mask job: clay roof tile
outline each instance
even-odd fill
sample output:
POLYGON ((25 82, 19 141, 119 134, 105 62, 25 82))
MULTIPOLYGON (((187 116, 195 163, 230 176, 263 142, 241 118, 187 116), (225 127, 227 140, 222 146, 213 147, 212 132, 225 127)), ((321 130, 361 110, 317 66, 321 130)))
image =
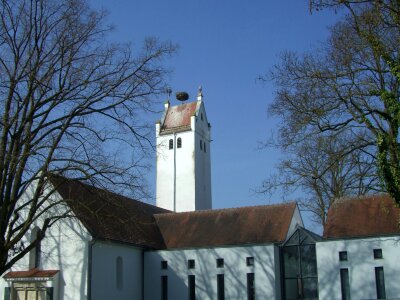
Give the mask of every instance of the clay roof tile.
POLYGON ((400 210, 391 197, 387 195, 374 195, 357 198, 347 199, 340 199, 334 202, 328 212, 327 220, 324 232, 324 237, 329 239, 386 235, 400 234, 399 220, 400 216, 400 210))

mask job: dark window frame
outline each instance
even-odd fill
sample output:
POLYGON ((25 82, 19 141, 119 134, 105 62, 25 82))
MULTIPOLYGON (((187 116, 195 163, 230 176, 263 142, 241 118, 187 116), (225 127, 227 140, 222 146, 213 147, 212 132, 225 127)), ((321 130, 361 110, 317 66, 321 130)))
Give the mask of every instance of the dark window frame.
POLYGON ((339 254, 339 261, 348 261, 348 252, 346 251, 340 251, 339 254))
POLYGON ((255 274, 253 273, 247 273, 247 299, 250 300, 255 300, 255 274))
POLYGON ((189 259, 188 262, 188 269, 195 269, 195 260, 193 259, 189 259))
POLYGON ((374 259, 383 259, 383 256, 382 249, 378 248, 380 249, 373 249, 373 253, 374 259))
POLYGON ((195 275, 188 275, 188 299, 191 300, 195 300, 196 298, 196 290, 195 275))
POLYGON ((254 257, 246 257, 246 265, 249 266, 254 266, 254 257))
POLYGON ((225 289, 224 278, 224 274, 217 274, 217 299, 220 300, 224 300, 225 298, 225 289))
POLYGON ((341 268, 340 271, 340 276, 341 290, 342 300, 350 300, 351 296, 350 281, 349 272, 348 268, 341 268))
POLYGON ((222 258, 217 258, 216 261, 216 267, 219 268, 224 268, 224 259, 222 258))
POLYGON ((164 275, 162 275, 161 278, 161 300, 168 300, 168 276, 164 275))
POLYGON ((161 263, 161 269, 163 270, 167 270, 168 268, 168 261, 164 260, 162 260, 161 263))
POLYGON ((386 299, 385 278, 384 280, 384 270, 382 266, 378 266, 380 267, 375 267, 375 273, 376 289, 377 299, 386 299))

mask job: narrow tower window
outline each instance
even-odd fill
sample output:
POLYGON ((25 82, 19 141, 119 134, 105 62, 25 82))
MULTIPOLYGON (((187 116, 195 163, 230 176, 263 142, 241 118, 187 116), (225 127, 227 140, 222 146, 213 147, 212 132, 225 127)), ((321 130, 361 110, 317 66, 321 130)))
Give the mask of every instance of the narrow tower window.
POLYGON ((342 297, 343 300, 350 300, 350 288, 349 273, 347 268, 340 269, 341 291, 342 297))
POLYGON ((182 146, 182 140, 183 139, 179 138, 177 140, 177 148, 181 148, 182 146))
POLYGON ((173 141, 171 138, 169 141, 169 149, 173 149, 173 141))
POLYGON ((376 286, 377 298, 380 299, 386 299, 385 283, 384 276, 384 272, 383 267, 376 267, 375 270, 376 286))
POLYGON ((224 278, 224 274, 217 274, 217 299, 220 300, 224 300, 225 298, 225 293, 224 278))
POLYGON ((254 277, 254 273, 247 273, 247 290, 248 300, 254 300, 255 298, 255 288, 254 277))
POLYGON ((41 256, 41 243, 40 238, 41 230, 38 228, 40 227, 36 227, 32 230, 31 235, 31 243, 32 243, 36 242, 36 246, 30 251, 29 258, 29 268, 31 269, 35 268, 39 268, 40 264, 41 256))
POLYGON ((200 141, 200 148, 202 151, 203 147, 203 143, 201 139, 200 141))
POLYGON ((194 300, 196 299, 195 284, 195 275, 189 275, 188 278, 188 295, 189 300, 194 300))
POLYGON ((166 276, 161 276, 161 299, 164 300, 168 300, 168 277, 166 276))

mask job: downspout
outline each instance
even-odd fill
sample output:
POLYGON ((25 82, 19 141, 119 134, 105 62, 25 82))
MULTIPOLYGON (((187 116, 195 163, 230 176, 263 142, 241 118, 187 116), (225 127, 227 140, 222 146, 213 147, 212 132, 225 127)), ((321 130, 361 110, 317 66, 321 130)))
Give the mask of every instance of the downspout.
POLYGON ((174 152, 174 172, 173 177, 174 175, 173 190, 173 211, 176 212, 176 146, 177 148, 176 139, 176 132, 174 132, 174 142, 173 146, 174 152))
POLYGON ((88 258, 88 275, 87 290, 88 288, 87 295, 88 295, 87 299, 90 300, 92 299, 92 259, 93 255, 92 254, 93 250, 92 249, 96 242, 95 238, 94 240, 93 238, 90 242, 89 240, 88 258))
POLYGON ((141 266, 142 270, 141 274, 142 273, 142 300, 144 300, 145 290, 145 276, 144 271, 145 273, 144 263, 144 259, 145 259, 144 255, 144 251, 142 248, 141 252, 142 250, 142 264, 141 266))

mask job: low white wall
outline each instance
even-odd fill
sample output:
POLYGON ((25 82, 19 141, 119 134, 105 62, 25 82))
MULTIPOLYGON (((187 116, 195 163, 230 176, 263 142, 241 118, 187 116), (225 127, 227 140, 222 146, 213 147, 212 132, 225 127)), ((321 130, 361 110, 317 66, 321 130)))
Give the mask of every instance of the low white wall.
POLYGON ((279 275, 275 277, 279 271, 279 267, 276 263, 277 248, 273 245, 267 245, 265 246, 251 246, 180 250, 158 251, 145 252, 145 299, 152 300, 161 298, 161 275, 168 275, 168 293, 169 299, 187 299, 188 295, 188 275, 196 275, 196 299, 216 299, 217 295, 217 274, 224 274, 225 282, 225 299, 247 299, 247 273, 255 273, 255 281, 256 299, 280 299, 280 291, 279 275), (217 268, 216 263, 216 258, 224 258, 224 268, 217 268), (246 257, 254 257, 254 266, 252 267, 246 265, 246 257), (188 269, 188 259, 195 259, 195 269, 188 269), (168 262, 168 270, 161 270, 161 263, 164 259, 168 262))
POLYGON ((137 300, 142 299, 142 250, 131 246, 120 244, 97 241, 92 247, 92 270, 91 289, 92 293, 91 300, 108 300, 112 299, 125 300, 137 300), (118 287, 117 280, 117 258, 122 257, 122 284, 118 287))
MULTIPOLYGON (((48 230, 44 239, 41 243, 41 258, 40 269, 47 270, 61 270, 52 283, 46 284, 54 287, 53 300, 66 300, 87 299, 88 251, 88 241, 91 239, 89 235, 76 219, 68 218, 66 219, 61 219, 48 230)), ((10 271, 24 271, 29 270, 29 253, 15 264, 10 271)), ((0 289, 0 299, 4 299, 4 287, 10 285, 2 278, 0 289)))
POLYGON ((398 282, 400 275, 400 237, 383 237, 379 238, 355 239, 332 241, 325 241, 316 243, 318 272, 319 294, 319 299, 342 299, 341 293, 340 272, 340 268, 348 268, 351 294, 351 299, 376 299, 375 267, 383 267, 384 271, 386 295, 387 299, 400 299, 400 286, 398 282), (374 259, 373 249, 382 249, 383 259, 374 259), (347 261, 339 261, 339 251, 347 251, 348 257, 347 261))

